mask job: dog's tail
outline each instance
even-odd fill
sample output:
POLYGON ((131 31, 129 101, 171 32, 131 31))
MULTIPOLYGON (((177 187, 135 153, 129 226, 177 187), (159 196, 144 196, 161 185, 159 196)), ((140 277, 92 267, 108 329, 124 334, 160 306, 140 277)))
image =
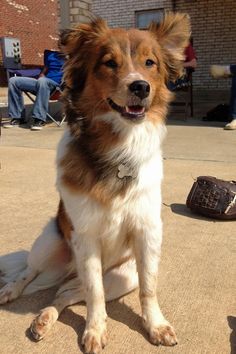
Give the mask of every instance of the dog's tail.
POLYGON ((35 291, 49 288, 59 284, 74 271, 74 268, 71 253, 69 247, 59 233, 58 230, 55 219, 51 219, 34 243, 30 252, 24 251, 16 252, 6 255, 0 257, 0 274, 1 280, 5 283, 13 281, 16 281, 20 274, 27 269, 38 275, 24 288, 23 294, 29 294, 35 292, 35 291))

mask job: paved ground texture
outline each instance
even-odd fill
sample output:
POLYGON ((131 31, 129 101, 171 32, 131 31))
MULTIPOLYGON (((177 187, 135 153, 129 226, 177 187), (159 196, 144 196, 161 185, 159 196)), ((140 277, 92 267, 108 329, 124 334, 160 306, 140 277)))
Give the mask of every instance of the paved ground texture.
MULTIPOLYGON (((141 324, 139 303, 137 291, 118 301, 113 301, 107 305, 109 343, 103 352, 115 354, 152 354, 157 353, 180 354, 236 354, 236 221, 219 222, 191 214, 185 207, 186 198, 195 177, 202 175, 213 175, 227 180, 236 179, 236 131, 224 131, 221 124, 209 126, 203 125, 196 118, 186 122, 179 120, 171 120, 168 125, 168 135, 164 145, 164 162, 165 176, 163 184, 163 205, 164 237, 159 275, 158 297, 162 310, 166 317, 174 326, 178 335, 179 343, 175 348, 155 347, 149 343, 141 324)), ((39 132, 32 132, 26 129, 18 128, 10 130, 2 129, 1 149, 0 250, 1 255, 20 250, 28 250, 46 222, 56 211, 58 199, 54 184, 55 180, 55 170, 54 165, 56 145, 64 129, 52 125, 39 132)), ((33 317, 42 308, 50 304, 56 289, 51 289, 20 298, 14 302, 0 308, 0 354, 40 354, 81 353, 80 343, 85 323, 86 308, 80 304, 66 309, 48 336, 43 341, 36 343, 29 339, 26 331, 33 317)))

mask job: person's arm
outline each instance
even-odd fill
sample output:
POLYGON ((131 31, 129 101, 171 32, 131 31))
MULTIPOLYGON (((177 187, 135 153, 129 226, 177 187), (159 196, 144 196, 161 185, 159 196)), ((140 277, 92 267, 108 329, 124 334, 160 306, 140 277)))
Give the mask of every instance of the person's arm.
POLYGON ((45 66, 42 70, 39 76, 40 77, 42 77, 46 75, 48 71, 48 68, 45 66))
POLYGON ((191 60, 183 63, 183 66, 186 68, 191 68, 196 69, 197 65, 197 61, 195 58, 191 60))

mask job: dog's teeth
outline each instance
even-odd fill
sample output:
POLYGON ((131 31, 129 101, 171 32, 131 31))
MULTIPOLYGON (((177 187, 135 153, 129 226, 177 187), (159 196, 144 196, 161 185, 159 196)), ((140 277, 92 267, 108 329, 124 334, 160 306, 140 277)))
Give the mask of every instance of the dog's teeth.
POLYGON ((130 114, 140 114, 144 113, 145 109, 144 107, 134 106, 127 106, 126 108, 126 112, 130 114))

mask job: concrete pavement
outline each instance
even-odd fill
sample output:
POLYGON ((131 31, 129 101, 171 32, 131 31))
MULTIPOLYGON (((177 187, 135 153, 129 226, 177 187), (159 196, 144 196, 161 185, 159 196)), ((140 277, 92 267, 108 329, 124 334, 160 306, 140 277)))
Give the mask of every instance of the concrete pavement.
MULTIPOLYGON (((236 354, 236 230, 235 221, 221 222, 191 214, 185 207, 186 198, 195 177, 202 175, 212 175, 228 180, 236 178, 236 131, 224 131, 221 124, 206 126, 195 118, 186 122, 179 120, 171 120, 168 124, 168 134, 164 146, 164 164, 165 176, 163 184, 163 207, 164 237, 159 275, 158 295, 161 308, 166 317, 174 326, 178 335, 179 343, 175 348, 155 347, 148 342, 140 320, 140 309, 137 290, 119 301, 112 302, 107 305, 109 342, 103 353, 124 354, 152 354, 157 353, 180 354, 236 354)), ((51 124, 40 132, 19 128, 8 130, 2 128, 1 147, 1 176, 0 251, 1 255, 20 250, 28 250, 48 219, 53 216, 57 208, 58 198, 54 185, 55 181, 55 149, 63 130, 51 124)), ((14 302, 0 308, 0 354, 40 354, 81 353, 80 342, 84 327, 86 310, 83 305, 72 306, 65 310, 49 335, 43 341, 36 343, 29 340, 25 332, 35 314, 52 301, 56 289, 51 289, 20 298, 14 302)))

